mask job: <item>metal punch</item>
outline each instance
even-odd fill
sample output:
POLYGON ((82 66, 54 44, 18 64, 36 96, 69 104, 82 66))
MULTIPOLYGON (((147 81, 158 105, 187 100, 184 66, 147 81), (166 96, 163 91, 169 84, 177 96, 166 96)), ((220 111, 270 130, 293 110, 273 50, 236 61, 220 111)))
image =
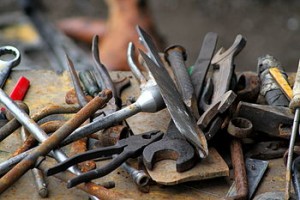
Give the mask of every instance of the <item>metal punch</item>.
POLYGON ((46 173, 47 176, 53 175, 62 171, 63 171, 76 164, 83 161, 93 159, 100 157, 106 157, 111 156, 115 154, 120 154, 115 157, 110 163, 100 168, 87 172, 72 179, 68 181, 67 187, 70 188, 87 181, 104 176, 111 172, 124 163, 127 159, 136 157, 140 155, 145 147, 150 144, 162 138, 163 133, 159 131, 152 131, 143 134, 131 136, 127 138, 118 141, 116 145, 97 149, 88 151, 77 155, 59 164, 54 167, 47 170, 46 173))

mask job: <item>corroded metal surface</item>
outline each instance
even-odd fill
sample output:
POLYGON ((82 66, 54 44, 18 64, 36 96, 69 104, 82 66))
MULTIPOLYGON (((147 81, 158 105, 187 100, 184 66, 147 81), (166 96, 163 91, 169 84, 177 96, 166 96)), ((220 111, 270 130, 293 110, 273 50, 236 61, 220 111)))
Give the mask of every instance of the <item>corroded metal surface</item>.
MULTIPOLYGON (((12 158, 13 157, 28 150, 33 147, 33 146, 37 144, 37 140, 31 135, 30 136, 28 132, 25 128, 26 135, 29 135, 27 139, 24 142, 21 147, 20 147, 12 154, 12 158)), ((51 121, 40 125, 43 130, 48 134, 49 133, 51 133, 55 131, 60 127, 63 125, 64 121, 51 121)))
MULTIPOLYGON (((114 172, 100 179, 95 180, 96 184, 114 180, 116 184, 116 188, 110 190, 126 194, 130 197, 136 199, 150 200, 161 199, 170 199, 170 197, 175 200, 186 199, 184 200, 204 199, 219 200, 225 196, 231 184, 227 179, 221 178, 199 181, 195 181, 167 187, 162 187, 158 185, 151 185, 149 193, 143 193, 139 191, 133 182, 129 178, 127 173, 120 168, 114 172)), ((40 71, 14 71, 11 78, 7 82, 5 89, 9 94, 14 84, 21 75, 25 75, 31 82, 30 88, 26 96, 25 101, 29 106, 32 113, 39 111, 47 105, 52 104, 65 105, 64 100, 65 93, 71 88, 68 72, 58 76, 54 72, 38 70, 40 71)), ((170 117, 166 109, 156 113, 140 113, 126 120, 135 134, 139 134, 151 129, 158 129, 166 131, 170 117)), ((256 195, 272 191, 284 191, 285 169, 282 159, 273 159, 265 176, 256 193, 256 195)), ((26 173, 23 177, 5 192, 1 195, 1 199, 40 199, 35 189, 30 172, 26 173)), ((66 184, 53 177, 48 177, 49 199, 58 200, 70 199, 77 200, 87 199, 89 195, 76 188, 66 190, 66 184)), ((14 151, 22 144, 16 131, 5 140, 0 143, 0 160, 1 162, 9 158, 14 151)), ((139 97, 139 87, 136 80, 133 78, 131 73, 117 72, 112 73, 113 80, 125 76, 129 77, 131 82, 131 87, 124 90, 121 97, 124 103, 129 96, 139 97)), ((97 162, 98 167, 104 165, 107 161, 97 162)))
MULTIPOLYGON (((19 163, 12 169, 7 173, 0 179, 0 191, 1 193, 7 189, 11 185, 15 182, 31 168, 39 157, 47 155, 50 151, 57 147, 59 143, 69 135, 94 113, 106 103, 110 99, 111 95, 111 91, 106 90, 103 91, 78 112, 69 120, 61 127, 56 131, 33 151, 32 153, 27 156, 19 163)), ((29 119, 29 123, 34 123, 34 121, 29 119)), ((26 126, 25 122, 23 125, 26 126)))

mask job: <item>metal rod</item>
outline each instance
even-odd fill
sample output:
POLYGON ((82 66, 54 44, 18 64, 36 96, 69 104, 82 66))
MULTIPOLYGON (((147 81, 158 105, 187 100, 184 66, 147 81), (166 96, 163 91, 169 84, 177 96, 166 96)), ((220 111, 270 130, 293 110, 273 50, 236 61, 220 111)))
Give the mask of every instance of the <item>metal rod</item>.
MULTIPOLYGON (((37 159, 41 156, 47 154, 53 149, 77 127, 107 102, 111 96, 111 92, 107 90, 101 93, 90 102, 63 126, 59 129, 47 139, 47 135, 26 113, 19 109, 17 105, 8 97, 2 89, 0 89, 0 100, 15 117, 21 123, 39 140, 45 141, 37 147, 32 153, 27 156, 10 171, 6 174, 0 179, 0 193, 4 192, 7 188, 21 177, 28 169, 32 167, 37 159)), ((56 150, 53 152, 57 160, 61 161, 66 159, 66 155, 60 151, 56 150)))
POLYGON ((289 199, 290 194, 291 176, 291 169, 293 156, 294 146, 299 127, 300 112, 299 109, 296 109, 295 112, 295 116, 292 129, 292 133, 290 139, 289 147, 288 152, 287 166, 286 171, 286 180, 285 195, 285 199, 289 199))

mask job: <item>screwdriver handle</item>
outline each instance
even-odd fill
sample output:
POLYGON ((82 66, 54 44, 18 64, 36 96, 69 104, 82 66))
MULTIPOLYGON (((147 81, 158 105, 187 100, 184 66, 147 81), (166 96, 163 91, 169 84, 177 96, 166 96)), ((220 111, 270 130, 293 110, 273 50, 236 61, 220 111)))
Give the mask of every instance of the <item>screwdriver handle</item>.
POLYGON ((292 98, 289 106, 293 111, 298 108, 300 108, 300 59, 299 62, 298 67, 295 79, 295 82, 293 88, 293 98, 292 98))

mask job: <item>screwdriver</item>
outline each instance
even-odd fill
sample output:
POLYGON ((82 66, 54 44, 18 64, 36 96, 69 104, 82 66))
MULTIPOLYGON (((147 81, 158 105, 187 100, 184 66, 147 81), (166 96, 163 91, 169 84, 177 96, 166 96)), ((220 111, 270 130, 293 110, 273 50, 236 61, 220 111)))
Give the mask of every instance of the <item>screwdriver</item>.
POLYGON ((299 128, 300 108, 300 59, 299 62, 294 84, 293 91, 293 96, 290 102, 289 107, 291 110, 295 112, 294 120, 292 130, 292 134, 291 134, 289 147, 288 154, 287 166, 286 171, 286 182, 285 195, 285 199, 288 200, 290 196, 290 188, 291 174, 292 156, 293 158, 294 145, 297 133, 299 128))

